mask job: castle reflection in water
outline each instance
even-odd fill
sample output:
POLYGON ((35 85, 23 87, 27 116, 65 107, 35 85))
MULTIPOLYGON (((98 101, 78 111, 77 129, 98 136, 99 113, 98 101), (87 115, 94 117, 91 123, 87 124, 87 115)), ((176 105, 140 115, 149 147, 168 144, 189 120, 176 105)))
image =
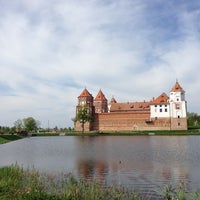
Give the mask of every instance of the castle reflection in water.
POLYGON ((183 136, 180 142, 180 137, 172 136, 148 136, 142 136, 126 137, 115 136, 111 137, 77 137, 77 144, 78 148, 77 153, 77 166, 78 174, 82 177, 89 180, 93 179, 102 182, 111 184, 112 183, 129 186, 139 187, 144 184, 145 185, 150 184, 153 188, 153 185, 158 186, 161 184, 170 184, 178 186, 184 182, 186 188, 190 181, 189 170, 189 157, 187 143, 188 138, 183 136))

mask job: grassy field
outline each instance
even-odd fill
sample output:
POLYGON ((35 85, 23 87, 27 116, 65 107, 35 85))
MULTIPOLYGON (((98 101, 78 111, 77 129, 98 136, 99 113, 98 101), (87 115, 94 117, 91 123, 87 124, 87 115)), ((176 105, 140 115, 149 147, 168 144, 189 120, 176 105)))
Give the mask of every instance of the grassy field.
POLYGON ((20 139, 23 137, 16 135, 0 135, 0 144, 6 143, 9 142, 20 139))
MULTIPOLYGON (((143 196, 134 191, 127 190, 121 187, 117 186, 102 185, 97 182, 90 182, 82 180, 78 180, 74 178, 71 174, 65 174, 60 178, 54 175, 42 174, 34 170, 25 170, 17 166, 6 167, 0 168, 0 199, 3 200, 63 200, 116 200, 149 200, 153 198, 149 195, 143 196)), ((173 200, 184 200, 188 199, 200 200, 200 193, 186 193, 183 188, 179 188, 175 189, 167 185, 157 196, 152 199, 173 200)))

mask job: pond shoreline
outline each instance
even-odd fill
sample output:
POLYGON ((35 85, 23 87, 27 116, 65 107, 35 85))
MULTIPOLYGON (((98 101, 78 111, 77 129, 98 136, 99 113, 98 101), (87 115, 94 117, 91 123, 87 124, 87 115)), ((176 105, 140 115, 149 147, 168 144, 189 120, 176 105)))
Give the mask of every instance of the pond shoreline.
POLYGON ((27 137, 44 136, 146 136, 171 136, 186 136, 195 135, 200 136, 200 129, 198 129, 192 128, 187 130, 181 131, 162 131, 154 130, 156 131, 97 131, 83 132, 85 133, 73 131, 67 132, 63 132, 61 133, 59 132, 33 133, 28 134, 28 136, 22 136, 15 134, 14 135, 12 134, 0 135, 0 144, 4 144, 5 143, 10 142, 27 137))
POLYGON ((35 133, 31 135, 34 136, 105 136, 103 135, 108 136, 134 136, 147 135, 151 136, 162 135, 172 136, 177 135, 186 135, 184 136, 191 135, 200 135, 200 129, 190 129, 186 130, 180 130, 175 131, 161 130, 141 131, 91 131, 89 132, 85 131, 84 133, 80 132, 73 131, 64 133, 65 132, 59 133, 54 133, 56 132, 48 133, 35 133))
POLYGON ((5 143, 10 142, 20 139, 24 138, 22 136, 9 134, 10 135, 0 135, 0 144, 4 144, 5 143))

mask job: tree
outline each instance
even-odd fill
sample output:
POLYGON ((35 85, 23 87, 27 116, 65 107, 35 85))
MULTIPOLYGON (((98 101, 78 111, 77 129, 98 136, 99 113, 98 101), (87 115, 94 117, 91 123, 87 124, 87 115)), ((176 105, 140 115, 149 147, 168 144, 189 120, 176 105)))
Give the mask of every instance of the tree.
POLYGON ((88 108, 86 107, 81 107, 81 109, 80 107, 76 116, 75 121, 79 121, 81 124, 82 129, 82 133, 84 133, 85 125, 85 123, 91 121, 92 119, 92 115, 88 112, 88 108))
POLYGON ((37 127, 37 123, 39 122, 35 122, 37 121, 32 117, 27 117, 29 118, 24 118, 23 121, 25 129, 27 132, 36 131, 37 127))
POLYGON ((196 113, 190 112, 192 113, 188 112, 187 114, 188 118, 188 126, 199 126, 200 124, 200 116, 196 113))
POLYGON ((17 132, 21 132, 23 129, 23 121, 20 119, 18 119, 18 120, 14 122, 15 131, 17 132))
POLYGON ((0 134, 6 134, 10 133, 10 127, 4 126, 0 126, 0 134))

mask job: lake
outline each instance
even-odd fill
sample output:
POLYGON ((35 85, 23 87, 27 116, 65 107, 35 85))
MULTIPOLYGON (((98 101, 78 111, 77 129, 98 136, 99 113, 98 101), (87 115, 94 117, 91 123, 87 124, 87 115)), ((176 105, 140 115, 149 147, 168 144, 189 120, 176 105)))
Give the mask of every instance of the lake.
POLYGON ((160 191, 166 185, 180 186, 183 182, 187 190, 192 191, 200 189, 200 136, 56 136, 54 137, 31 137, 0 145, 0 166, 5 166, 17 163, 25 168, 32 167, 42 172, 46 172, 54 174, 65 173, 71 172, 74 176, 84 178, 97 180, 103 183, 121 185, 129 188, 133 188, 137 190, 152 194, 156 191, 160 191))

